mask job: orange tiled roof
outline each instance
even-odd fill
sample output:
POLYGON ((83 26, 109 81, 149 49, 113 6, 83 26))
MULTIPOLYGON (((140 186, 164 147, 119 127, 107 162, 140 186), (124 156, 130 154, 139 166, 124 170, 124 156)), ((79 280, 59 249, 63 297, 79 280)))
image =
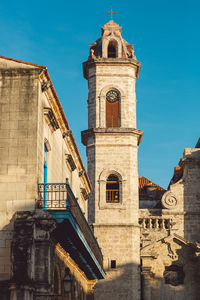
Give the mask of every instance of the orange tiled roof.
POLYGON ((167 191, 165 189, 151 181, 145 177, 144 176, 140 176, 139 179, 139 190, 142 190, 144 187, 145 186, 151 185, 155 187, 156 187, 157 190, 165 192, 163 191, 167 191))
MULTIPOLYGON (((152 201, 157 202, 156 207, 154 202, 153 205, 151 208, 162 208, 161 203, 160 201, 163 195, 166 191, 165 189, 158 185, 146 178, 142 176, 143 177, 139 177, 139 199, 141 204, 143 200, 143 202, 146 201, 152 201)), ((149 206, 145 207, 144 202, 142 208, 149 208, 149 206)))

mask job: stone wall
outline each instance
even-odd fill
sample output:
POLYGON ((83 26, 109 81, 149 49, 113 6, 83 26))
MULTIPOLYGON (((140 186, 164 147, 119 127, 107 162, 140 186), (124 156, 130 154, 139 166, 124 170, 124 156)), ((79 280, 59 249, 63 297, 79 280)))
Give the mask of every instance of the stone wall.
POLYGON ((136 102, 135 87, 137 67, 128 60, 114 59, 110 61, 103 59, 98 59, 93 62, 88 62, 88 85, 89 89, 88 104, 89 129, 81 134, 83 142, 87 147, 88 172, 93 188, 89 198, 89 221, 94 227, 94 232, 101 247, 104 258, 104 267, 106 271, 106 278, 97 284, 95 290, 95 299, 130 299, 140 300, 140 273, 139 269, 140 259, 139 253, 140 245, 140 229, 138 223, 138 212, 139 208, 138 197, 138 183, 137 156, 138 146, 142 132, 136 129, 136 102), (120 93, 119 108, 120 106, 120 124, 119 128, 106 128, 106 95, 108 91, 116 88, 120 93), (106 180, 111 173, 119 178, 119 203, 110 203, 106 202, 106 180))
POLYGON ((199 233, 200 229, 200 194, 199 190, 200 174, 200 151, 197 147, 192 149, 185 149, 183 157, 180 161, 180 165, 183 170, 183 176, 176 182, 170 185, 169 191, 164 194, 162 200, 162 204, 167 209, 163 210, 169 214, 174 215, 174 220, 175 224, 174 229, 176 228, 176 232, 182 236, 187 240, 191 242, 200 242, 200 237, 199 233), (179 221, 177 218, 178 214, 180 216, 179 221))
POLYGON ((137 70, 135 66, 124 60, 124 64, 117 61, 116 63, 113 61, 109 63, 104 64, 104 61, 99 60, 93 66, 89 68, 89 80, 88 85, 89 89, 88 102, 88 112, 89 128, 106 128, 105 119, 105 115, 106 111, 105 106, 106 105, 105 98, 106 94, 110 89, 114 88, 119 90, 121 95, 120 104, 120 111, 121 127, 128 128, 136 128, 136 97, 135 93, 136 73, 137 70))
POLYGON ((140 217, 139 222, 141 229, 141 242, 142 246, 141 250, 142 268, 142 300, 160 299, 165 300, 173 299, 178 300, 186 299, 195 300, 199 299, 200 285, 200 272, 199 245, 200 237, 199 233, 200 219, 199 191, 200 173, 200 153, 197 147, 192 149, 185 149, 183 157, 180 161, 181 175, 172 179, 168 190, 163 196, 161 202, 164 209, 146 209, 140 210, 140 217))
POLYGON ((58 123, 57 116, 54 111, 61 111, 50 87, 46 90, 43 89, 44 81, 48 81, 43 72, 42 68, 27 64, 0 58, 0 161, 1 165, 0 172, 0 280, 6 280, 10 279, 11 273, 11 258, 10 245, 12 240, 13 226, 13 216, 18 211, 34 211, 37 205, 38 195, 38 183, 44 182, 44 144, 48 147, 47 160, 48 170, 47 179, 48 183, 64 183, 68 181, 84 213, 87 213, 87 195, 90 189, 89 183, 85 183, 87 174, 80 174, 82 164, 80 156, 71 136, 64 137, 61 127, 58 123), (76 168, 72 168, 67 159, 70 154, 76 168))
POLYGON ((140 271, 139 267, 140 263, 139 248, 139 228, 135 226, 129 225, 108 225, 94 225, 94 232, 102 249, 104 260, 104 268, 106 272, 106 279, 99 281, 95 287, 95 299, 101 300, 106 299, 125 299, 129 300, 134 299, 140 299, 140 271), (116 265, 116 268, 112 268, 112 261, 115 261, 116 265))
POLYGON ((15 211, 33 209, 35 204, 35 200, 37 196, 37 155, 37 126, 38 84, 38 70, 22 69, 1 69, 0 72, 0 110, 0 162, 1 166, 0 171, 0 235, 0 279, 8 279, 10 275, 10 244, 12 237, 11 231, 12 229, 12 218, 15 211))
POLYGON ((176 235, 171 235, 171 236, 161 239, 154 243, 142 249, 141 253, 142 265, 142 300, 152 300, 156 299, 169 300, 171 299, 180 300, 184 299, 197 300, 199 297, 200 288, 199 283, 200 275, 199 270, 200 262, 196 247, 180 237, 176 235))

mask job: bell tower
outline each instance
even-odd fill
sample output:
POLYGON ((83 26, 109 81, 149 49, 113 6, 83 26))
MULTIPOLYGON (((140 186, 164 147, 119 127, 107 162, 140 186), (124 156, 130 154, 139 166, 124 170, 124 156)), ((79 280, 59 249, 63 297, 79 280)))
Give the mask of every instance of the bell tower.
POLYGON ((138 224, 138 212, 139 208, 138 185, 137 154, 143 132, 136 128, 136 101, 135 86, 140 70, 141 65, 136 59, 133 46, 124 40, 121 35, 122 28, 112 20, 102 27, 102 36, 97 41, 90 45, 90 54, 88 60, 83 63, 84 76, 88 81, 88 130, 82 131, 82 143, 87 147, 88 171, 93 188, 89 199, 88 212, 89 223, 93 225, 94 231, 103 253, 104 261, 104 268, 107 274, 106 278, 98 283, 95 290, 95 299, 110 300, 140 300, 140 230, 138 224))

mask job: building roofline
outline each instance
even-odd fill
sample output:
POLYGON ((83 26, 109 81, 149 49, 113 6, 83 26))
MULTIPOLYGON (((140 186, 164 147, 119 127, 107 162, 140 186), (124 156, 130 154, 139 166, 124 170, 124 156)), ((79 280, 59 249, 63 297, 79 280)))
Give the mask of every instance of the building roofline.
POLYGON ((159 191, 163 191, 163 192, 167 190, 165 189, 159 185, 153 182, 147 178, 143 176, 139 176, 139 189, 141 189, 146 185, 151 185, 158 189, 159 191))
MULTIPOLYGON (((50 87, 58 105, 60 111, 67 130, 70 130, 69 124, 68 122, 65 114, 60 101, 53 84, 46 66, 42 66, 37 64, 35 64, 28 62, 16 59, 3 56, 0 56, 0 58, 7 60, 13 61, 19 63, 21 63, 39 68, 43 70, 46 76, 50 82, 50 87)), ((90 189, 91 191, 91 185, 88 174, 87 173, 81 157, 77 144, 74 137, 72 133, 70 135, 75 151, 79 159, 81 166, 84 171, 85 177, 87 182, 90 189)))
POLYGON ((16 59, 3 56, 0 56, 0 58, 5 59, 19 63, 23 63, 24 64, 33 66, 44 69, 48 69, 47 68, 46 66, 42 66, 37 64, 35 64, 28 62, 23 61, 16 59))
POLYGON ((200 148, 200 138, 199 138, 196 144, 195 148, 200 148))

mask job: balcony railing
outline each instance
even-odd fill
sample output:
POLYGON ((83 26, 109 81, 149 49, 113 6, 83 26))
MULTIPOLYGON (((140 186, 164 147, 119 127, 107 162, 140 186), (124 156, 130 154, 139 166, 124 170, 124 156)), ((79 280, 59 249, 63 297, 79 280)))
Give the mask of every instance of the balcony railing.
POLYGON ((66 210, 67 206, 67 184, 65 183, 46 183, 48 184, 43 183, 39 183, 38 186, 38 190, 40 205, 41 206, 45 209, 64 210, 66 210))
POLYGON ((101 266, 103 263, 103 259, 101 251, 98 245, 95 237, 93 232, 90 227, 80 207, 78 202, 71 189, 69 183, 39 183, 38 186, 39 206, 44 209, 49 210, 65 210, 71 213, 82 232, 83 232, 87 242, 95 254, 95 255, 101 266))
POLYGON ((167 230, 171 229, 172 225, 171 219, 159 218, 158 216, 157 218, 153 217, 144 217, 139 219, 139 225, 144 229, 150 229, 161 230, 165 229, 167 230))

